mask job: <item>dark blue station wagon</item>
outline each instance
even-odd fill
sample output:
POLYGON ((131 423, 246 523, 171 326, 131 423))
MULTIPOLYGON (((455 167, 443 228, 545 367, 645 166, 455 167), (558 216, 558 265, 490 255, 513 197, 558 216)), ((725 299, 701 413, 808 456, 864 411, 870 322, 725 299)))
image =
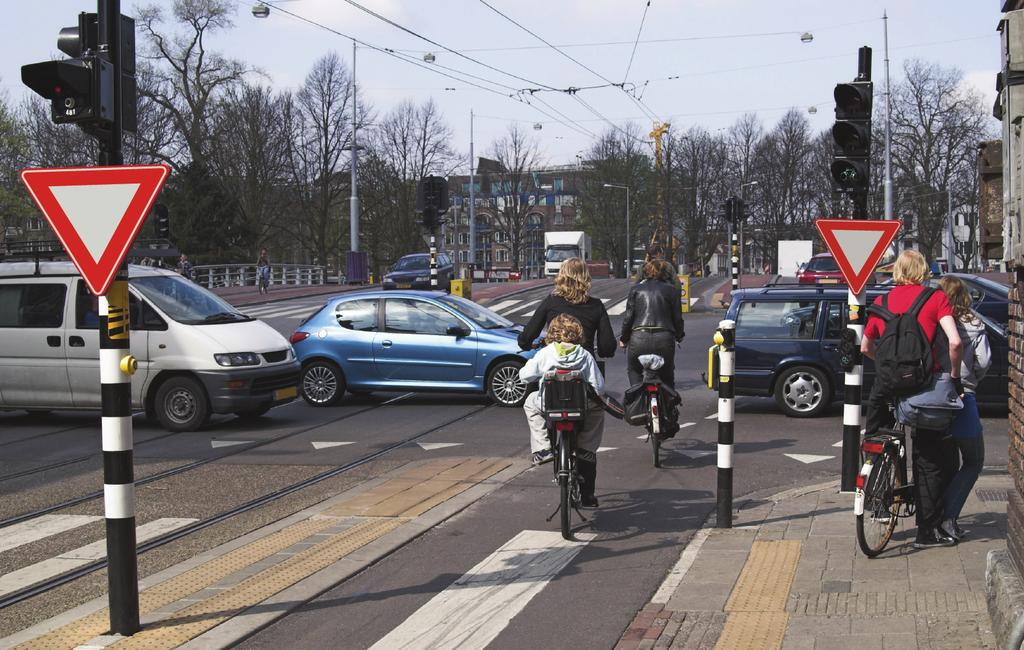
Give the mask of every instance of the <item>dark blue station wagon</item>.
MULTIPOLYGON (((847 323, 847 291, 843 289, 789 286, 746 289, 735 292, 726 317, 736 322, 736 350, 735 389, 737 395, 772 396, 785 414, 794 417, 811 417, 823 414, 831 402, 843 397, 844 374, 839 361, 840 336, 847 323)), ((992 351, 992 365, 977 391, 978 403, 1006 404, 1008 395, 1007 364, 1007 334, 1003 326, 981 314, 992 351)), ((865 397, 874 377, 873 363, 865 358, 865 397)), ((868 305, 885 290, 874 288, 867 291, 868 305)))

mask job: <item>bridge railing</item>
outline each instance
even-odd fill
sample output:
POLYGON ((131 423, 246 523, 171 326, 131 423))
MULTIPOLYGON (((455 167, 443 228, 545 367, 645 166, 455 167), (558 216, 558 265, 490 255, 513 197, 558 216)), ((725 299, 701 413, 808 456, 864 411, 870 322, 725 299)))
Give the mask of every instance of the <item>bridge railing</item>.
MULTIPOLYGON (((208 288, 214 288, 238 286, 256 286, 258 279, 258 271, 255 264, 225 264, 221 265, 199 265, 193 267, 193 281, 208 288)), ((271 264, 270 285, 322 285, 326 283, 326 272, 323 266, 294 264, 271 264)))

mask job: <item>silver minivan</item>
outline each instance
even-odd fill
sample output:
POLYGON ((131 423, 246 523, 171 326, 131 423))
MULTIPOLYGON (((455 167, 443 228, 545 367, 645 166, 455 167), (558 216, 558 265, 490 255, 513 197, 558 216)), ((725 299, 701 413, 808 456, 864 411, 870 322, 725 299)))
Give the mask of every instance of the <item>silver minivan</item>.
MULTIPOLYGON (((257 418, 276 405, 295 400, 300 366, 288 341, 270 326, 243 314, 216 295, 169 270, 134 265, 129 268, 131 353, 138 361, 138 369, 132 378, 132 409, 143 410, 170 431, 191 431, 202 427, 213 413, 233 413, 244 418, 257 418)), ((4 262, 0 264, 0 410, 99 409, 101 404, 99 365, 98 304, 70 262, 4 262)))

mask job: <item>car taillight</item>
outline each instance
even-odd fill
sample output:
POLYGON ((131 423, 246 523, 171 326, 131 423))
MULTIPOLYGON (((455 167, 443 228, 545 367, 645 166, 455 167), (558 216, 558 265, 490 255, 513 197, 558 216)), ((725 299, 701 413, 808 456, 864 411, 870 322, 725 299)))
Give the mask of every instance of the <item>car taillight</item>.
POLYGON ((864 442, 862 445, 862 450, 866 453, 874 454, 878 454, 882 453, 884 449, 884 444, 877 442, 864 442))
POLYGON ((295 344, 304 340, 310 336, 309 332, 301 331, 296 331, 290 336, 289 341, 291 344, 295 344))

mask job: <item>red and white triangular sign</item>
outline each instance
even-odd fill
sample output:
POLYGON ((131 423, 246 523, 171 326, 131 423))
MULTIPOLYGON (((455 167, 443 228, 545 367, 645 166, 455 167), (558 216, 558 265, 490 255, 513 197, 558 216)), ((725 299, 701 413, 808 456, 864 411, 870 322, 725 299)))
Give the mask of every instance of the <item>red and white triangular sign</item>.
POLYGON ((171 170, 165 165, 127 166, 41 169, 28 169, 21 172, 21 178, 91 291, 98 296, 104 294, 115 276, 171 170))
POLYGON ((903 224, 900 220, 887 220, 817 219, 815 224, 837 264, 852 293, 860 293, 903 224))

